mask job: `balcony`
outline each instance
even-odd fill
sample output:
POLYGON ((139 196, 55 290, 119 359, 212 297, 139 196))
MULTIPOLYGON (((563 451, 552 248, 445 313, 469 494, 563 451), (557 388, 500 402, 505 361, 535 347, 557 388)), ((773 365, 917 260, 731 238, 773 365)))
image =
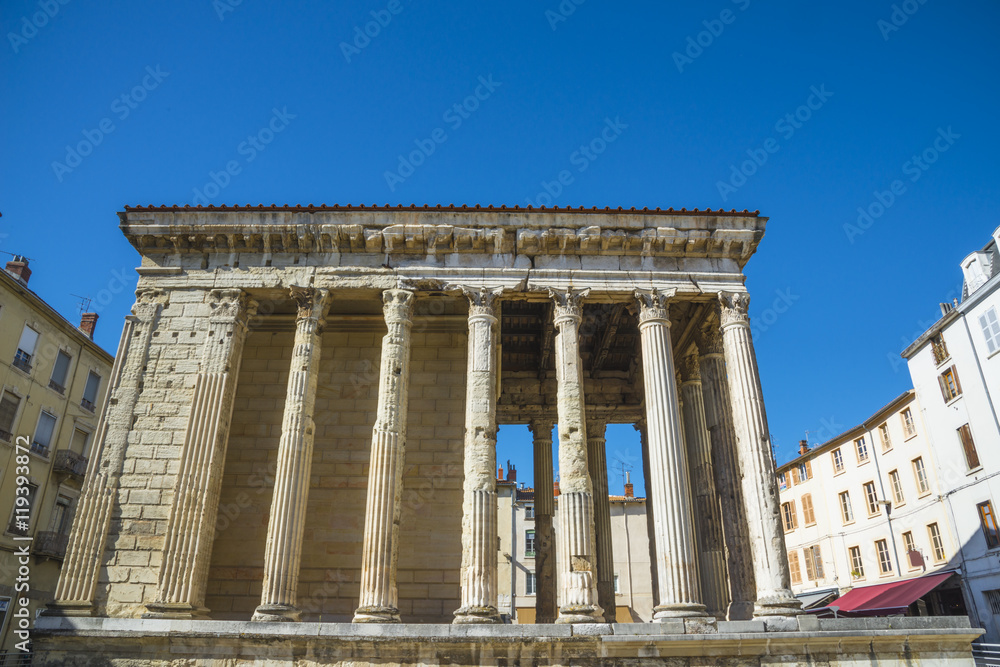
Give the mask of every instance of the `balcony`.
POLYGON ((49 458, 49 451, 50 449, 48 445, 40 443, 36 441, 32 441, 30 447, 30 451, 35 453, 45 458, 49 458))
POLYGON ((18 348, 12 365, 26 373, 30 373, 32 368, 31 363, 31 355, 18 348))
POLYGON ((69 535, 60 533, 44 531, 35 533, 33 544, 33 553, 36 555, 62 560, 64 558, 67 548, 69 535))
POLYGON ((0 440, 8 443, 12 442, 13 438, 13 434, 6 430, 0 429, 0 440))
POLYGON ((53 471, 57 474, 64 474, 82 481, 85 474, 88 462, 87 458, 77 453, 70 450, 57 450, 53 465, 53 471))
POLYGON ((94 413, 96 408, 95 404, 84 397, 81 401, 81 406, 89 412, 94 413))
POLYGON ((61 395, 65 395, 65 387, 64 387, 53 380, 50 380, 48 387, 61 395))

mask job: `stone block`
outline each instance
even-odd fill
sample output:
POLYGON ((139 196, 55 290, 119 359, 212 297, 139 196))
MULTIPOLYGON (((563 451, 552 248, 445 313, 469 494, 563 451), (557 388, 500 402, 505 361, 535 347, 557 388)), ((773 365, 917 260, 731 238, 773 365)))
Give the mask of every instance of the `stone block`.
POLYGON ((721 634, 737 634, 764 633, 766 629, 764 621, 756 620, 751 620, 747 621, 718 621, 718 632, 721 634))
POLYGON ((683 619, 685 631, 686 634, 714 634, 718 633, 718 620, 712 617, 695 617, 683 619))

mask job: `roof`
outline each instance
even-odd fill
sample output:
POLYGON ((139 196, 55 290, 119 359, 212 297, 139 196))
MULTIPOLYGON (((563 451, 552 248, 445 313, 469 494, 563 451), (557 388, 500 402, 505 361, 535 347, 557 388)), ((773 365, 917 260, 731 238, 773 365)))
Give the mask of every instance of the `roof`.
POLYGON ((614 209, 607 207, 600 209, 596 206, 589 209, 582 207, 535 207, 480 205, 421 205, 363 205, 344 204, 296 205, 233 204, 229 205, 192 206, 188 205, 152 205, 124 206, 126 212, 151 212, 155 211, 176 212, 205 210, 226 211, 277 211, 303 212, 326 211, 390 211, 417 210, 441 212, 463 212, 488 211, 575 213, 616 212, 647 213, 662 215, 684 215, 759 216, 759 210, 751 212, 745 209, 741 213, 732 208, 729 212, 722 209, 714 211, 710 208, 689 210, 684 208, 676 210, 671 207, 665 210, 658 207, 654 209, 632 207, 627 209, 620 206, 614 209))

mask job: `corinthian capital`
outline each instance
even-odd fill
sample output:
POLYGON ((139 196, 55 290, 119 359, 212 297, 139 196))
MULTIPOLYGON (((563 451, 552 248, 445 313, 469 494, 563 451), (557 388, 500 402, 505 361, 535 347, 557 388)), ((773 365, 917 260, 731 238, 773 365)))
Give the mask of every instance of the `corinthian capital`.
POLYGON ((700 352, 703 356, 712 355, 720 355, 724 352, 722 335, 720 326, 715 321, 709 321, 702 326, 700 330, 697 344, 700 352))
POLYGON ((749 324, 748 309, 749 311, 750 298, 749 294, 745 293, 720 292, 719 297, 721 312, 721 323, 723 328, 735 324, 749 324))
POLYGON ((476 315, 487 315, 495 317, 498 300, 502 295, 505 290, 504 286, 491 289, 484 286, 476 287, 458 286, 462 293, 468 298, 470 306, 470 317, 476 315))
POLYGON ((209 292, 210 321, 223 323, 246 319, 255 315, 258 303, 250 298, 245 292, 239 289, 216 289, 209 292))
POLYGON ((558 290, 551 288, 547 288, 549 296, 555 302, 554 315, 554 323, 557 327, 562 323, 570 321, 578 323, 582 320, 583 306, 583 301, 590 293, 590 288, 579 290, 568 288, 564 290, 558 290))
POLYGON ((639 314, 639 320, 640 324, 648 321, 657 320, 664 320, 669 326, 669 302, 676 296, 677 290, 672 288, 662 293, 658 289, 654 288, 651 290, 635 290, 634 295, 638 302, 640 311, 639 314))
POLYGON ((290 291, 291 298, 295 300, 297 305, 297 320, 313 319, 321 324, 329 304, 328 299, 329 291, 325 289, 291 286, 290 291))
POLYGON ((141 321, 146 321, 154 319, 165 306, 168 302, 168 295, 166 291, 158 288, 141 288, 136 291, 136 302, 132 309, 132 313, 141 321))
POLYGON ((403 323, 408 324, 412 321, 412 312, 415 295, 413 291, 402 289, 388 289, 383 292, 383 311, 385 320, 387 324, 403 323))
POLYGON ((701 381, 700 362, 699 354, 695 352, 680 358, 679 368, 682 382, 697 382, 701 381))

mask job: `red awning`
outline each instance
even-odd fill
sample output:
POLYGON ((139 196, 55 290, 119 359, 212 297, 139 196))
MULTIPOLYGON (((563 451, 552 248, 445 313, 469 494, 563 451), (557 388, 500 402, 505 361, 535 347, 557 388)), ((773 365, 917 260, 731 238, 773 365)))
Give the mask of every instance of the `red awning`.
POLYGON ((827 607, 838 607, 838 614, 857 615, 875 615, 879 613, 891 613, 906 609, 910 605, 949 579, 955 573, 950 571, 903 581, 871 586, 855 588, 839 598, 829 603, 827 607))

